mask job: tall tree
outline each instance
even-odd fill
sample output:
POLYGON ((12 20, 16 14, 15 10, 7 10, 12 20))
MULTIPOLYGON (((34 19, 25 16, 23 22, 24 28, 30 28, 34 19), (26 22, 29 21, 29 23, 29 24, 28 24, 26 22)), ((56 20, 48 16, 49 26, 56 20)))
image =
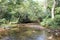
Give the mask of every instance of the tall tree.
POLYGON ((54 19, 54 11, 56 3, 56 2, 57 1, 53 0, 53 5, 52 6, 51 13, 52 17, 51 15, 52 19, 54 19))

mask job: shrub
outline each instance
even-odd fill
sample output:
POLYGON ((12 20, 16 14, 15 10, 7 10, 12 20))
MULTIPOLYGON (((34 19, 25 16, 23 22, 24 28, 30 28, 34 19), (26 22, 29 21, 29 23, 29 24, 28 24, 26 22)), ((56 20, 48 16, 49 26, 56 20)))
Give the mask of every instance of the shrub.
POLYGON ((60 15, 56 15, 54 19, 55 23, 59 26, 60 26, 60 15))
POLYGON ((55 13, 56 15, 59 14, 60 16, 60 7, 56 7, 55 9, 55 13))
POLYGON ((41 21, 41 25, 44 26, 48 28, 59 29, 60 25, 60 15, 56 15, 54 19, 53 20, 51 19, 44 19, 42 23, 41 21))
POLYGON ((41 25, 47 27, 45 26, 50 26, 53 20, 49 19, 43 19, 43 22, 42 20, 41 25))

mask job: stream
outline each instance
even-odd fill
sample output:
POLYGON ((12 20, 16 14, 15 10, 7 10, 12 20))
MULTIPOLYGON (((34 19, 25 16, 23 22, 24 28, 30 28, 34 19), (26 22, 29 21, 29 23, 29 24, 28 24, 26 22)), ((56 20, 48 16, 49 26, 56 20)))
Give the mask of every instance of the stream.
POLYGON ((7 36, 5 36, 1 38, 0 39, 0 40, 59 40, 60 38, 57 38, 59 39, 52 37, 51 39, 51 33, 50 35, 47 31, 43 30, 38 30, 31 28, 25 27, 21 27, 17 29, 20 29, 16 31, 15 29, 17 28, 14 28, 10 29, 10 30, 7 36), (50 39, 49 38, 50 36, 50 39))

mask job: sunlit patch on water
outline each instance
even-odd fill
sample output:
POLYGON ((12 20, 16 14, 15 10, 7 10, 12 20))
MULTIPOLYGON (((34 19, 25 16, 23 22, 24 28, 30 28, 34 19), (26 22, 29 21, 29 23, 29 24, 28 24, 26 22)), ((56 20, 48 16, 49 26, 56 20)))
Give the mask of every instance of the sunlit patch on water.
POLYGON ((47 36, 45 32, 46 31, 42 31, 42 33, 35 39, 38 40, 47 40, 47 36))

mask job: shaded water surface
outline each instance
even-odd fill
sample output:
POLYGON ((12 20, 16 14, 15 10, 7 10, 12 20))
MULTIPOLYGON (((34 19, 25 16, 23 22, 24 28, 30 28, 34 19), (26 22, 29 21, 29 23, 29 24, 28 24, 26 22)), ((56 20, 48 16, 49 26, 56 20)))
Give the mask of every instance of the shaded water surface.
MULTIPOLYGON (((42 30, 42 31, 31 28, 23 27, 18 28, 17 30, 15 30, 16 28, 14 30, 14 28, 10 30, 10 31, 7 36, 2 37, 0 40, 48 40, 48 38, 49 34, 44 30, 42 30)), ((57 40, 55 39, 50 39, 53 40, 57 40)), ((58 38, 58 40, 59 40, 59 39, 58 38)))

